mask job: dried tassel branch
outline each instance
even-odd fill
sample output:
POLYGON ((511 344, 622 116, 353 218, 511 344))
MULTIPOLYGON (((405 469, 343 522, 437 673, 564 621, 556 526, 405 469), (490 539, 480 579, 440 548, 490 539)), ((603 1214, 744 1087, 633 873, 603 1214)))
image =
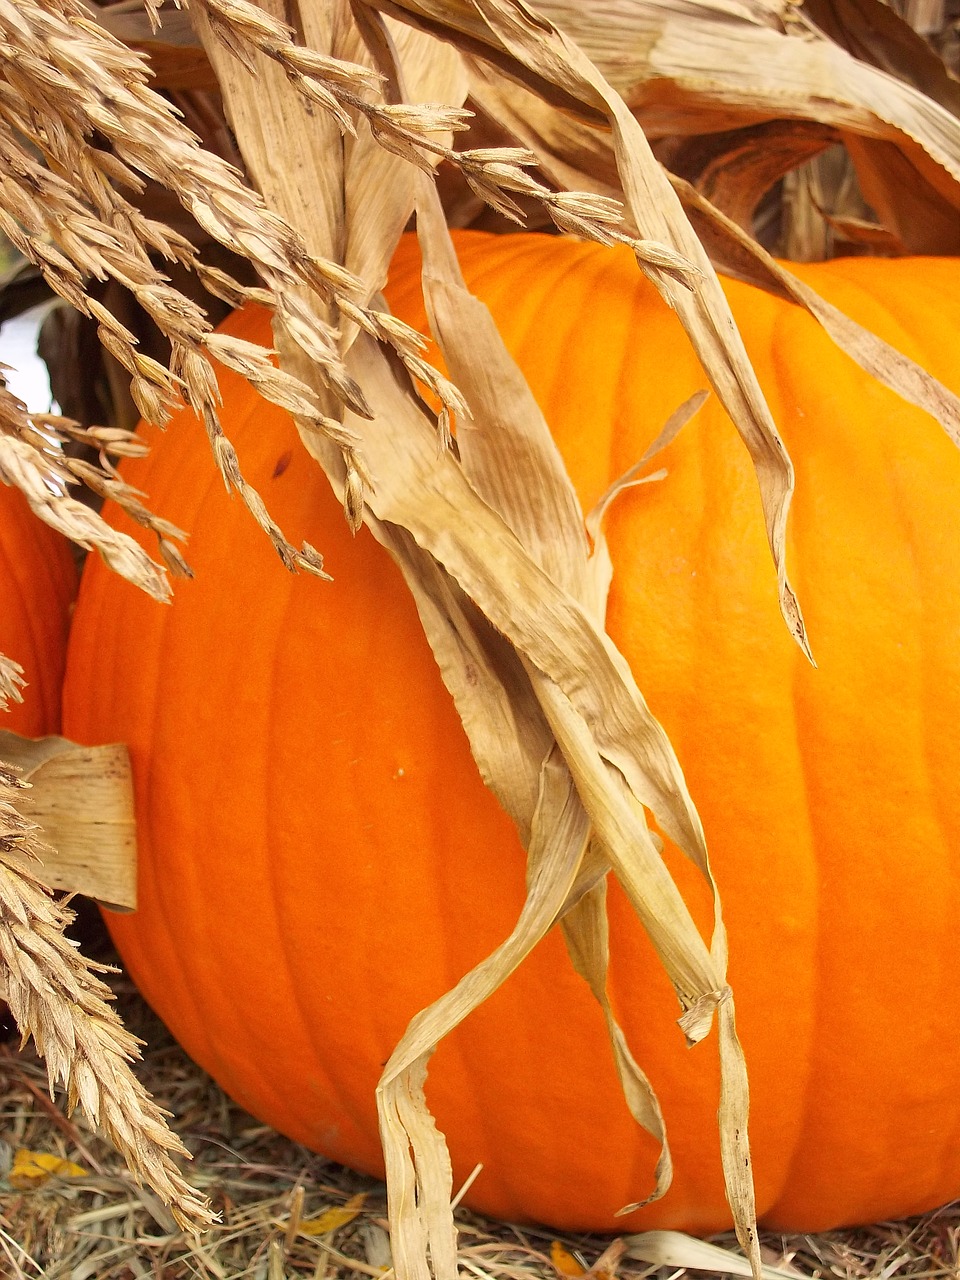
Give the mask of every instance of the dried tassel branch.
POLYGON ((370 99, 361 90, 379 89, 379 79, 363 67, 346 63, 295 44, 293 29, 248 0, 192 0, 195 7, 202 7, 215 37, 249 70, 254 66, 251 55, 255 50, 279 63, 295 88, 309 100, 328 110, 345 133, 355 131, 351 112, 366 119, 377 143, 429 174, 440 159, 459 169, 471 190, 490 207, 521 226, 525 217, 514 196, 536 200, 559 230, 606 244, 623 243, 631 246, 640 265, 663 271, 687 288, 693 288, 700 271, 668 246, 633 236, 622 229, 623 206, 616 200, 589 192, 555 191, 525 171, 539 162, 535 153, 520 147, 498 147, 458 150, 437 140, 436 134, 467 129, 473 112, 440 104, 389 103, 370 99))
POLYGON ((0 386, 0 480, 22 490, 36 515, 86 550, 95 549, 124 576, 158 600, 166 600, 171 592, 161 569, 135 541, 111 528, 93 509, 69 496, 69 487, 83 481, 95 494, 115 500, 133 519, 156 534, 161 557, 174 576, 190 576, 190 570, 173 541, 183 541, 186 535, 171 523, 153 514, 141 501, 141 495, 122 482, 111 459, 143 455, 148 448, 136 434, 119 428, 86 427, 62 415, 29 413, 25 405, 7 389, 0 386), (96 463, 73 456, 62 449, 69 442, 86 446, 99 456, 96 463))
MULTIPOLYGON (((342 303, 353 321, 390 346, 435 390, 447 415, 463 408, 454 391, 440 375, 415 362, 416 334, 362 305, 361 282, 337 263, 310 254, 303 242, 223 160, 205 151, 168 102, 148 88, 145 61, 98 26, 72 0, 25 0, 16 6, 0 5, 0 38, 5 46, 0 83, 0 228, 17 250, 37 267, 52 290, 97 323, 101 343, 130 374, 132 395, 143 416, 162 425, 182 396, 194 408, 205 425, 227 488, 236 488, 288 566, 323 575, 322 558, 312 547, 294 548, 267 514, 261 498, 247 483, 219 418, 217 385, 211 357, 239 367, 199 307, 175 289, 149 258, 152 252, 192 270, 234 304, 254 294, 276 308, 279 325, 309 357, 323 391, 362 417, 369 413, 361 390, 342 363, 336 329, 319 315, 300 306, 291 291, 304 284, 331 307, 342 303), (210 236, 250 259, 267 288, 248 292, 223 273, 202 265, 191 242, 143 214, 118 188, 142 191, 145 176, 169 189, 210 236), (116 280, 129 290, 173 346, 170 369, 138 352, 134 336, 85 291, 87 278, 116 280), (112 152, 93 145, 98 134, 110 144, 112 152)), ((331 438, 344 453, 347 469, 361 488, 370 481, 355 444, 306 386, 274 366, 271 352, 246 353, 239 365, 262 395, 298 413, 308 428, 331 438)), ((378 78, 369 70, 318 57, 324 75, 356 96, 378 78)), ((115 553, 112 563, 142 585, 147 576, 115 553)), ((50 522, 67 499, 55 492, 42 508, 50 522)), ((8 483, 26 482, 29 472, 24 460, 21 469, 7 468, 8 483)), ((75 510, 58 524, 69 536, 81 517, 75 510)), ((347 514, 355 525, 361 503, 356 500, 347 514)), ((302 49, 300 66, 318 61, 302 49)), ((168 594, 153 580, 153 594, 168 594)))
POLYGON ((91 1122, 103 1130, 124 1157, 136 1180, 149 1183, 183 1229, 203 1229, 216 1221, 207 1203, 184 1179, 173 1157, 189 1158, 189 1154, 167 1125, 164 1116, 134 1075, 129 1064, 140 1057, 138 1041, 126 1031, 109 1002, 113 996, 95 972, 108 970, 85 960, 62 934, 74 914, 51 894, 36 876, 24 869, 17 858, 40 862, 45 851, 35 828, 22 817, 14 803, 24 785, 10 769, 0 765, 0 970, 6 999, 26 1042, 31 1036, 46 1062, 51 1096, 58 1086, 66 1090, 69 1114, 79 1106, 91 1122))

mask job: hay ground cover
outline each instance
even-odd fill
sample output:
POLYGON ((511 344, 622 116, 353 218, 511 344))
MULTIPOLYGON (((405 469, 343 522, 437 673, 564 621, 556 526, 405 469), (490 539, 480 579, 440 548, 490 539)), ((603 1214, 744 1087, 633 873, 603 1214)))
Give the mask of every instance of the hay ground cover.
MULTIPOLYGON (((135 1184, 119 1155, 78 1116, 69 1121, 46 1092, 46 1068, 30 1048, 20 1053, 8 1018, 0 1048, 0 1276, 14 1280, 342 1280, 352 1277, 391 1277, 384 1184, 339 1166, 285 1138, 241 1109, 183 1052, 122 972, 109 977, 125 1025, 145 1042, 137 1074, 160 1105, 173 1114, 172 1126, 194 1157, 187 1174, 222 1217, 201 1239, 180 1230, 155 1194, 135 1184), (83 1176, 51 1176, 30 1187, 12 1174, 16 1152, 21 1149, 66 1159, 86 1171, 83 1176)), ((573 1280, 582 1273, 601 1280, 678 1280, 708 1274, 733 1275, 739 1250, 732 1232, 712 1242, 729 1253, 728 1269, 709 1272, 682 1265, 656 1265, 636 1256, 632 1238, 561 1234, 542 1228, 493 1222, 461 1207, 456 1212, 461 1274, 483 1280, 573 1280)), ((960 1201, 919 1218, 815 1235, 762 1234, 763 1262, 783 1274, 820 1280, 955 1280, 960 1274, 960 1201)), ((108 940, 86 914, 84 931, 97 939, 84 945, 101 961, 117 963, 108 940)))

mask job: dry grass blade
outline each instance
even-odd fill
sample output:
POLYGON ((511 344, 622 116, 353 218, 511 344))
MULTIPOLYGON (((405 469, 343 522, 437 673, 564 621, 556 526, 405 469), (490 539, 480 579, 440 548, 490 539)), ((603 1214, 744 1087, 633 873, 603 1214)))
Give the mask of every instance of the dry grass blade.
POLYGON ((73 913, 53 900, 48 889, 22 865, 24 860, 39 862, 44 851, 36 830, 19 815, 14 803, 20 782, 5 766, 0 766, 0 974, 7 1002, 26 1042, 30 1036, 45 1059, 51 1096, 58 1084, 66 1088, 68 1113, 80 1106, 94 1125, 100 1125, 126 1160, 134 1176, 150 1185, 183 1227, 203 1228, 214 1220, 206 1203, 184 1179, 172 1157, 187 1155, 182 1144, 170 1131, 161 1112, 131 1070, 130 1063, 139 1056, 137 1041, 126 1031, 109 1003, 110 991, 62 934, 73 913))

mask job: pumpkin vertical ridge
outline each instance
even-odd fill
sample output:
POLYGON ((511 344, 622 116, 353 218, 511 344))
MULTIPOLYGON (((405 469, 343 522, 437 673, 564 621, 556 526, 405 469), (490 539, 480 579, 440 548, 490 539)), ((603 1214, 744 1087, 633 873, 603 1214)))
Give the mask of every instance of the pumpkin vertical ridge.
MULTIPOLYGON (((175 869, 181 856, 196 859, 197 873, 165 888, 165 910, 199 886, 205 902, 184 901, 185 946, 214 953, 209 984, 193 993, 215 1020, 218 983, 248 1002, 249 1031, 240 1035, 234 1010, 216 1034, 244 1103, 333 1156, 367 1168, 378 1164, 376 1124, 354 1133, 345 1108, 369 1117, 387 1030, 442 991, 454 954, 462 973, 508 932, 522 891, 522 857, 510 824, 478 781, 464 738, 396 572, 365 534, 342 544, 342 514, 298 452, 283 478, 317 522, 296 529, 326 552, 337 582, 324 588, 315 631, 299 613, 282 673, 263 685, 276 711, 289 710, 290 751, 270 766, 293 778, 286 822, 265 837, 292 848, 257 850, 245 868, 241 822, 213 822, 245 802, 230 771, 191 779, 192 760, 241 750, 232 683, 218 675, 217 738, 204 739, 188 709, 220 644, 243 644, 244 607, 226 612, 245 573, 266 584, 267 550, 252 552, 238 504, 211 503, 192 532, 191 557, 210 567, 217 542, 244 563, 223 565, 221 583, 204 573, 173 606, 156 673, 182 703, 164 723, 152 787, 184 757, 180 822, 198 846, 176 852, 156 844, 144 854, 175 869), (325 977, 321 989, 300 991, 325 1056, 315 1071, 287 993, 270 996, 268 962, 288 967, 273 926, 257 918, 255 893, 269 870, 284 888, 284 945, 325 977), (338 903, 317 932, 317 900, 338 903), (187 671, 177 665, 186 643, 197 646, 187 671), (317 781, 308 795, 292 794, 302 776, 317 781), (364 837, 363 823, 377 823, 377 839, 364 837), (314 840, 319 823, 333 836, 314 840)), ((960 1156, 918 1125, 903 1156, 921 1164, 924 1142, 945 1173, 942 1186, 929 1168, 898 1182, 896 1169, 859 1171, 873 1141, 862 1130, 873 1108, 899 1105, 889 1069, 849 1101, 856 1122, 807 1124, 796 1103, 835 1109, 849 1083, 820 1091, 807 1046, 814 1034, 810 910, 821 911, 820 946, 840 949, 818 978, 838 993, 849 947, 815 890, 831 883, 799 837, 819 801, 796 785, 801 751, 822 752, 817 786, 831 785, 844 764, 827 702, 797 731, 793 696, 831 697, 830 664, 807 673, 781 625, 753 470, 735 434, 710 402, 663 454, 668 480, 622 497, 609 515, 616 570, 607 619, 651 705, 677 744, 704 819, 725 906, 739 1026, 753 1077, 755 1163, 764 1196, 798 1177, 807 1187, 766 1214, 768 1223, 796 1227, 897 1208, 897 1197, 956 1193, 960 1156), (705 485, 724 509, 723 527, 707 538, 702 526, 705 485), (798 1154, 790 1175, 782 1162, 795 1135, 798 1154), (796 739, 820 722, 813 745, 796 739)), ((498 1138, 495 1156, 468 1198, 480 1210, 580 1229, 630 1230, 657 1225, 712 1232, 729 1222, 716 1153, 716 1064, 708 1045, 689 1054, 676 1027, 677 1003, 622 895, 611 885, 611 986, 633 1049, 661 1092, 679 1173, 668 1198, 624 1223, 613 1217, 622 1188, 653 1167, 655 1152, 629 1123, 594 1002, 553 935, 437 1053, 427 1091, 465 1177, 474 1153, 498 1138), (479 1095, 469 1073, 484 1076, 479 1095)), ((618 422, 622 455, 634 460, 701 376, 671 317, 642 286, 635 371, 646 378, 618 422)), ((609 426, 591 426, 568 390, 596 369, 602 339, 567 351, 554 393, 539 371, 543 408, 580 483, 609 426)), ((108 734, 136 712, 117 698, 111 726, 82 684, 93 660, 110 680, 124 680, 83 615, 74 642, 88 651, 68 682, 71 727, 79 736, 108 734)), ((841 405, 865 399, 863 376, 823 355, 816 326, 797 328, 805 371, 781 391, 789 418, 806 381, 845 379, 827 389, 841 405)), ((857 601, 868 585, 854 554, 836 555, 837 575, 853 571, 846 587, 817 579, 831 559, 815 547, 800 575, 812 615, 857 601)), ((772 320, 786 305, 733 283, 728 290, 768 380, 772 320)), ((496 316, 526 279, 547 277, 553 257, 575 252, 562 239, 534 245, 545 265, 489 274, 484 289, 496 316)), ((259 406, 253 423, 224 380, 242 460, 250 440, 291 441, 292 428, 279 412, 259 406)), ((188 1042, 200 1038, 163 984, 164 951, 149 959, 153 886, 143 901, 144 964, 188 1042)), ((202 439, 175 440, 131 476, 187 475, 202 439)), ((919 515, 943 524, 959 473, 952 454, 919 515)), ((665 855, 701 918, 711 905, 698 873, 669 846, 665 855)), ((826 450, 835 471, 815 514, 844 494, 857 445, 826 450)), ((415 312, 414 250, 406 245, 386 291, 415 312)), ((833 841, 844 911, 855 917, 863 862, 841 862, 833 841)), ((467 276, 504 251, 491 239, 460 236, 467 276)), ((142 644, 153 650, 149 621, 127 595, 110 644, 117 644, 143 616, 142 644)), ((609 252, 610 289, 639 289, 631 255, 609 252)), ((840 709, 863 717, 851 701, 863 686, 886 698, 890 675, 859 673, 840 709)), ((926 1025, 911 1030, 902 974, 888 997, 904 1003, 903 1043, 928 1044, 926 1025)), ((941 1043, 932 1062, 960 1096, 960 1063, 941 1043)), ((876 654, 854 638, 839 647, 853 675, 876 654)), ((266 333, 266 316, 251 313, 232 322, 250 340, 266 333)), ((860 755, 892 750, 868 718, 860 755)), ((922 1083, 902 1106, 936 1105, 936 1090, 922 1083)), ((825 1034, 863 1034, 843 1009, 825 1034)), ((948 548, 940 528, 929 546, 929 565, 939 565, 948 548)), ((862 503, 843 510, 833 537, 843 540, 862 503)), ((851 407, 836 417, 836 430, 865 430, 851 407)), ((885 1049, 867 1038, 850 1049, 866 1062, 885 1049)), ((267 781, 262 758, 249 803, 260 806, 267 781)), ((958 1110, 951 1095, 938 1114, 944 1128, 958 1110)), ((292 529, 277 490, 263 494, 292 529)), ((927 956, 915 969, 941 989, 927 956)), ((809 522, 795 515, 796 537, 810 538, 809 522)), ((817 445, 808 424, 793 437, 817 445)), ((923 483, 920 461, 904 483, 923 483)), ((948 290, 954 266, 937 267, 948 290)), ((943 929, 943 903, 929 917, 943 929)), ((886 956, 873 969, 886 982, 886 956)), ((820 448, 834 427, 820 424, 820 448)), ((909 409, 902 430, 917 429, 909 409)))

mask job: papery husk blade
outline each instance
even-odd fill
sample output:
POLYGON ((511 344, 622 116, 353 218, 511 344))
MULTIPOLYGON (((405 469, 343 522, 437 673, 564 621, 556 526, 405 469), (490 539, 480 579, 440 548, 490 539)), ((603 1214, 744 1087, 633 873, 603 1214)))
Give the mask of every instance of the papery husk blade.
POLYGON ((129 911, 136 909, 137 850, 131 765, 127 748, 122 744, 86 747, 57 736, 27 739, 9 730, 0 730, 0 761, 17 769, 21 781, 30 785, 22 803, 24 814, 44 832, 43 866, 26 864, 14 851, 9 854, 11 862, 28 868, 46 887, 91 897, 112 910, 129 911))
POLYGON ((698 951, 680 918, 671 918, 677 907, 671 880, 652 841, 644 859, 639 859, 629 789, 604 785, 603 761, 567 699, 556 686, 532 672, 533 684, 577 782, 578 790, 604 850, 633 907, 647 931, 686 1011, 679 1022, 692 1045, 708 1032, 714 1012, 718 1008, 722 1082, 720 1107, 721 1149, 726 1189, 738 1238, 758 1275, 760 1265, 750 1153, 748 1140, 749 1092, 743 1052, 735 1031, 732 991, 726 981, 727 945, 718 892, 707 862, 703 869, 714 896, 715 925, 706 974, 713 972, 694 997, 692 987, 684 994, 684 975, 693 972, 687 967, 698 951), (688 949, 682 956, 675 948, 680 937, 688 949))
MULTIPOLYGON (((668 157, 681 149, 684 135, 698 135, 715 150, 709 165, 715 175, 735 166, 736 178, 727 194, 714 177, 705 194, 727 202, 724 210, 740 220, 782 174, 833 141, 842 140, 854 158, 864 190, 885 215, 887 227, 910 252, 950 254, 960 250, 960 130, 955 112, 955 83, 943 70, 929 93, 851 55, 812 27, 795 7, 778 3, 735 6, 634 0, 583 5, 570 0, 543 0, 540 8, 577 40, 631 107, 650 139, 669 139, 668 157)), ((497 96, 526 98, 520 114, 546 131, 571 124, 561 114, 545 109, 542 99, 473 66, 471 93, 496 120, 507 119, 497 96)), ((868 26, 863 39, 877 41, 877 27, 868 26)), ((591 123, 584 111, 580 130, 588 133, 591 123)), ((594 169, 594 176, 609 180, 611 175, 594 169)))
POLYGON ((777 431, 712 266, 651 151, 645 135, 624 102, 583 53, 548 20, 518 0, 364 0, 373 6, 447 32, 482 45, 483 55, 510 69, 512 74, 552 89, 607 121, 630 217, 645 239, 656 241, 681 254, 701 273, 694 288, 684 289, 663 272, 643 266, 669 303, 675 307, 709 379, 744 440, 757 471, 768 539, 777 571, 778 595, 785 622, 805 653, 810 654, 800 607, 787 575, 785 559, 786 520, 793 486, 793 467, 777 431))
POLYGON ((561 922, 568 951, 575 968, 589 985, 603 1012, 625 1100, 634 1119, 659 1142, 661 1149, 654 1173, 654 1186, 645 1198, 622 1208, 621 1213, 632 1212, 662 1197, 671 1186, 673 1165, 664 1118, 653 1086, 631 1053, 625 1036, 615 1016, 607 991, 607 975, 609 964, 609 933, 606 903, 606 871, 610 865, 597 851, 589 851, 585 862, 594 861, 601 878, 563 914, 561 922))
MULTIPOLYGON (((682 1268, 692 1271, 702 1271, 726 1277, 750 1277, 752 1268, 747 1260, 724 1247, 675 1231, 651 1231, 624 1237, 627 1256, 661 1267, 682 1268)), ((804 1273, 788 1265, 782 1267, 763 1264, 761 1271, 762 1280, 804 1280, 804 1273)))
POLYGON ((722 130, 772 119, 795 118, 811 120, 867 138, 893 142, 925 182, 957 208, 957 184, 960 179, 957 122, 952 110, 887 71, 851 56, 785 3, 756 3, 735 7, 712 0, 633 0, 585 6, 574 0, 544 0, 541 6, 605 72, 653 137, 722 130))
POLYGON ((422 179, 419 184, 418 228, 423 256, 422 285, 430 327, 451 376, 471 408, 471 418, 460 425, 458 448, 465 472, 478 495, 499 512, 533 558, 559 586, 567 588, 576 598, 584 599, 589 548, 579 502, 547 424, 524 377, 508 353, 487 307, 467 291, 435 190, 422 179))
POLYGON ((868 373, 906 400, 923 409, 938 421, 952 440, 960 446, 960 397, 908 357, 834 306, 777 260, 687 183, 674 179, 673 184, 705 243, 725 270, 743 280, 805 307, 837 344, 868 373))
POLYGON ((941 57, 895 8, 881 0, 804 0, 803 12, 820 32, 858 59, 890 73, 941 105, 953 115, 960 117, 960 82, 948 72, 941 57))
POLYGON ((516 652, 436 560, 421 549, 406 531, 368 517, 369 526, 401 568, 445 683, 454 701, 481 776, 514 822, 524 847, 528 847, 539 793, 539 770, 555 741, 516 652))
POLYGON ((541 769, 540 792, 528 849, 528 895, 514 930, 506 941, 458 982, 455 988, 414 1018, 386 1066, 376 1092, 388 1174, 392 1174, 390 1209, 395 1264, 400 1274, 426 1280, 425 1245, 438 1278, 456 1276, 455 1232, 450 1205, 453 1190, 446 1144, 428 1113, 423 1092, 427 1063, 438 1042, 495 991, 553 926, 573 883, 589 838, 589 824, 565 764, 555 748, 541 769), (419 1215, 410 1212, 413 1202, 418 1205, 419 1215))
MULTIPOLYGON (((811 286, 796 277, 729 216, 715 206, 693 184, 671 174, 670 181, 717 269, 805 307, 838 345, 867 372, 908 401, 930 413, 956 442, 960 443, 960 398, 907 356, 826 301, 811 286)), ((522 87, 499 84, 493 97, 484 88, 482 98, 494 104, 508 131, 538 153, 543 168, 558 184, 592 190, 613 199, 621 195, 610 139, 581 121, 542 111, 540 103, 522 87)), ((478 81, 476 73, 470 79, 475 92, 478 81)))
MULTIPOLYGON (((344 225, 346 233, 345 265, 367 284, 367 301, 384 287, 391 256, 414 207, 414 188, 419 175, 408 162, 386 151, 375 141, 368 126, 360 124, 355 138, 344 139, 345 196, 344 201, 344 225)), ((391 52, 403 69, 403 102, 462 104, 467 94, 466 70, 458 54, 405 24, 384 23, 384 34, 391 52)), ((354 29, 352 60, 369 60, 359 33, 354 29)))

